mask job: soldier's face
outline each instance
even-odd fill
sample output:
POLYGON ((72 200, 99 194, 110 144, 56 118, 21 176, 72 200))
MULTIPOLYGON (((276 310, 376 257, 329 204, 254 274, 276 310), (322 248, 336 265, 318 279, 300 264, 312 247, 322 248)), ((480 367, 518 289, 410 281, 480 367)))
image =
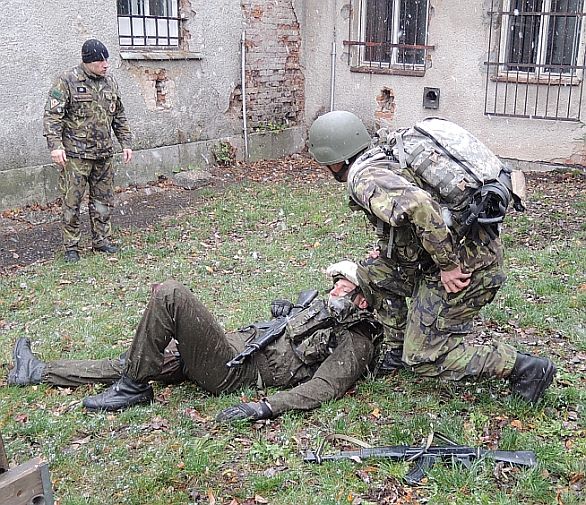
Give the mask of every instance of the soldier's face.
MULTIPOLYGON (((354 291, 357 287, 354 283, 344 278, 340 278, 334 285, 329 294, 332 297, 343 297, 348 295, 354 291)), ((358 293, 352 301, 356 306, 363 309, 367 307, 368 303, 362 294, 358 293)))
POLYGON ((99 61, 88 63, 86 65, 89 70, 96 75, 105 76, 109 67, 109 62, 106 60, 101 60, 103 61, 99 61))
POLYGON ((345 182, 347 179, 347 173, 343 173, 344 171, 345 166, 345 162, 341 162, 337 163, 328 165, 326 165, 329 171, 333 174, 337 181, 341 182, 345 182))
POLYGON ((344 278, 337 280, 329 294, 338 297, 342 297, 354 291, 357 286, 348 280, 344 278))

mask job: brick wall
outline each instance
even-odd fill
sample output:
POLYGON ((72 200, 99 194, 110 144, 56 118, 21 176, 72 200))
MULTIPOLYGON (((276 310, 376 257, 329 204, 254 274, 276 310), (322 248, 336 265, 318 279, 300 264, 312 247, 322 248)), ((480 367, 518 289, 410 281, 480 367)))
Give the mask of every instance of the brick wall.
POLYGON ((292 126, 302 123, 304 107, 304 76, 301 69, 300 60, 301 39, 298 21, 291 0, 242 0, 242 8, 246 23, 246 69, 247 103, 249 127, 261 129, 277 129, 283 126, 292 126))

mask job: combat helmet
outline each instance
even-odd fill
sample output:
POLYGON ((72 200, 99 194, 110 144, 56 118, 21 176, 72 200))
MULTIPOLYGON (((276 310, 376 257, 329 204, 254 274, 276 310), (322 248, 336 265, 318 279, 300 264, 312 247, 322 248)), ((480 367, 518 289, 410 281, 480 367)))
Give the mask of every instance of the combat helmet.
POLYGON ((345 278, 357 286, 359 286, 359 282, 357 273, 358 265, 351 261, 347 260, 343 260, 329 266, 326 270, 326 274, 330 277, 335 281, 342 277, 345 278))
POLYGON ((353 113, 346 111, 332 111, 317 118, 313 123, 309 131, 309 151, 316 161, 323 165, 332 165, 349 159, 368 147, 371 143, 371 138, 362 121, 353 113))

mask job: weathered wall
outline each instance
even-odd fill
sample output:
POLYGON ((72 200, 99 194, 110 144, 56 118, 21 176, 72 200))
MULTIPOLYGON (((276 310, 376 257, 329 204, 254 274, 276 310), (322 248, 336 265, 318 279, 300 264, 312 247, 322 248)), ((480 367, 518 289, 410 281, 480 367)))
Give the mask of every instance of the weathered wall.
POLYGON ((291 1, 242 0, 246 21, 247 67, 247 94, 251 111, 249 115, 251 127, 255 128, 278 129, 284 126, 300 124, 303 120, 304 104, 304 78, 300 64, 301 37, 299 23, 291 1))
POLYGON ((0 59, 0 83, 3 94, 3 105, 0 116, 0 209, 32 202, 44 202, 57 196, 58 169, 52 165, 42 132, 42 115, 47 93, 53 79, 62 71, 79 63, 81 45, 88 38, 97 37, 110 49, 111 74, 118 80, 127 114, 135 137, 135 159, 130 165, 118 165, 117 185, 151 180, 161 173, 170 173, 180 165, 204 166, 213 162, 212 147, 220 141, 230 141, 237 149, 237 156, 243 156, 240 35, 245 28, 250 33, 246 74, 250 91, 248 107, 251 126, 271 125, 269 130, 290 126, 295 128, 285 136, 292 139, 288 149, 274 139, 274 132, 266 139, 251 135, 251 155, 262 152, 265 157, 280 156, 285 152, 295 152, 303 147, 303 75, 299 63, 300 37, 296 14, 291 1, 255 0, 181 0, 185 37, 179 59, 140 59, 118 46, 116 2, 105 0, 86 0, 71 2, 64 0, 33 1, 5 0, 0 25, 0 47, 6 49, 0 59))
MULTIPOLYGON (((386 116, 392 128, 407 126, 424 117, 438 115, 456 122, 473 132, 502 157, 536 163, 572 164, 586 164, 583 123, 574 122, 484 116, 484 104, 486 77, 485 63, 487 56, 490 2, 479 0, 464 2, 457 0, 431 0, 428 44, 436 46, 430 53, 431 66, 422 77, 357 73, 350 71, 347 49, 342 42, 353 36, 349 31, 349 19, 356 11, 357 0, 335 0, 324 2, 317 0, 305 0, 304 46, 312 49, 304 52, 304 66, 306 82, 306 118, 309 123, 320 113, 330 109, 329 71, 331 66, 331 45, 335 37, 336 45, 335 108, 349 110, 360 116, 370 128, 374 128, 375 116, 386 116), (423 87, 440 87, 440 106, 438 110, 423 109, 423 87), (380 115, 380 102, 386 102, 389 94, 393 96, 393 106, 380 115)), ((581 115, 586 118, 586 109, 581 115)))

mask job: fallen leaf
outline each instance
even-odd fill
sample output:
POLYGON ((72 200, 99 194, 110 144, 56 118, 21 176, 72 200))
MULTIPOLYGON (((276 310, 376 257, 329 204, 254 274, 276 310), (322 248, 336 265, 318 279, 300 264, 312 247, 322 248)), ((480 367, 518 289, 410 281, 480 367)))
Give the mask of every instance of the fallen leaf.
POLYGON ((204 423, 209 422, 210 418, 199 413, 196 409, 189 407, 183 411, 184 414, 192 420, 196 422, 204 423))
POLYGON ((259 495, 255 495, 254 499, 255 501, 255 503, 266 504, 270 503, 269 502, 267 499, 259 495))
POLYGON ((514 428, 521 430, 523 429, 523 425, 522 421, 518 420, 514 420, 509 424, 514 428))
POLYGON ((28 422, 28 415, 25 413, 20 413, 22 414, 17 414, 14 416, 14 420, 22 424, 28 422))
POLYGON ((207 493, 207 494, 209 501, 209 505, 215 505, 216 503, 216 499, 213 492, 211 488, 208 488, 207 493))

